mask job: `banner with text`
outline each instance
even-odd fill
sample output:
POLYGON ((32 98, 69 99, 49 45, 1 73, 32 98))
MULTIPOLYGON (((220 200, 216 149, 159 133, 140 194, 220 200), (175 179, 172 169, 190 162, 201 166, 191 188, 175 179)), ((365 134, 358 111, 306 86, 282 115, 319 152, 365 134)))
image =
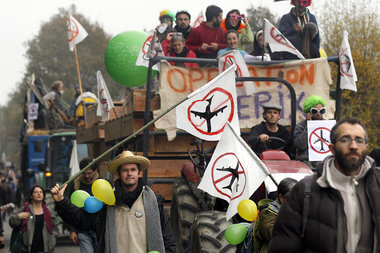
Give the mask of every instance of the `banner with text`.
MULTIPOLYGON (((316 94, 322 97, 326 102, 327 111, 325 117, 327 119, 333 118, 335 110, 335 102, 329 98, 329 86, 332 82, 331 77, 331 70, 326 58, 320 58, 316 59, 302 60, 266 66, 252 65, 247 66, 251 77, 278 77, 283 78, 291 84, 295 90, 297 99, 296 103, 297 107, 297 122, 305 119, 305 115, 302 111, 302 106, 305 99, 311 95, 316 94)), ((218 75, 218 68, 192 68, 176 67, 171 65, 165 61, 161 61, 161 66, 159 90, 161 102, 161 109, 154 112, 154 115, 158 115, 169 107, 195 90, 207 83, 218 75)), ((289 91, 286 86, 281 83, 275 82, 252 82, 255 87, 255 92, 249 96, 238 96, 238 112, 240 127, 242 129, 248 129, 262 121, 263 104, 272 103, 280 104, 283 108, 279 123, 285 125, 289 125, 291 113, 290 108, 290 96, 289 91)), ((177 128, 176 129, 175 109, 156 122, 155 123, 156 128, 166 130, 169 140, 175 139, 177 128)))

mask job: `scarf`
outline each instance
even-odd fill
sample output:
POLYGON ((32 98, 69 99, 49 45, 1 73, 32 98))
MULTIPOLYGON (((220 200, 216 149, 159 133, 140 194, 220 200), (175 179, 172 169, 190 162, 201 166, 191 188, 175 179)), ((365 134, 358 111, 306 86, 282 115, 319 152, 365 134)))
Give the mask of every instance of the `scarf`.
POLYGON ((115 200, 116 198, 115 204, 116 206, 120 205, 125 204, 130 208, 131 208, 133 204, 139 196, 142 190, 142 178, 139 178, 137 187, 134 191, 130 192, 125 191, 125 190, 122 185, 121 179, 117 179, 114 184, 115 188, 115 200))
MULTIPOLYGON (((52 218, 50 212, 47 207, 46 204, 42 203, 44 221, 47 227, 49 234, 53 235, 52 226, 52 218)), ((28 219, 24 219, 22 222, 21 226, 21 230, 24 234, 27 231, 27 227, 28 219)), ((30 202, 25 202, 24 205, 24 212, 30 212, 30 202)))
POLYGON ((297 18, 297 21, 301 27, 304 27, 305 24, 309 23, 310 19, 308 10, 306 7, 305 10, 302 12, 301 13, 298 9, 298 14, 295 7, 294 6, 291 10, 292 14, 297 18))

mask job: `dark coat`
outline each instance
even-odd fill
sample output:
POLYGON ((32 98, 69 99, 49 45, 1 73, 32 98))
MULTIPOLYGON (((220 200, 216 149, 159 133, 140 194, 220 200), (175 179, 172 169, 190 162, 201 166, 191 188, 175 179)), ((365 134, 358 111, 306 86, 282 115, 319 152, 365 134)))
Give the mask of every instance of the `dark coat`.
POLYGON ((288 146, 290 143, 290 134, 283 125, 279 124, 278 125, 278 131, 276 132, 272 132, 268 131, 266 125, 265 121, 262 121, 261 123, 252 127, 250 133, 248 140, 248 142, 250 145, 252 149, 256 154, 256 155, 260 157, 261 153, 266 150, 271 149, 279 149, 279 148, 284 146, 282 142, 277 141, 269 142, 265 143, 265 145, 258 140, 258 136, 262 134, 266 134, 271 137, 278 137, 284 140, 287 144, 284 150, 287 151, 288 146))
MULTIPOLYGON (((283 35, 289 39, 289 38, 293 36, 297 36, 297 32, 294 30, 293 26, 298 22, 296 17, 291 11, 287 14, 283 15, 280 21, 279 27, 278 29, 283 35)), ((313 40, 313 42, 319 49, 320 45, 320 40, 319 31, 318 33, 313 40)), ((308 12, 310 20, 309 21, 314 23, 318 26, 316 18, 313 14, 312 15, 308 9, 306 11, 308 12)))
MULTIPOLYGON (((302 226, 305 180, 310 180, 310 178, 303 179, 293 187, 286 200, 282 206, 274 226, 273 234, 268 251, 269 253, 278 252, 284 253, 309 252, 333 253, 340 252, 346 252, 345 246, 347 239, 347 230, 343 229, 347 223, 345 214, 343 208, 343 200, 341 194, 335 189, 328 187, 322 187, 316 182, 318 175, 313 175, 311 186, 311 196, 307 222, 304 239, 301 235, 302 226)), ((375 169, 373 165, 364 178, 365 192, 371 208, 373 220, 378 238, 377 239, 377 249, 380 250, 380 202, 378 199, 380 195, 380 170, 375 169)), ((358 249, 358 252, 373 252, 365 249, 358 249)))

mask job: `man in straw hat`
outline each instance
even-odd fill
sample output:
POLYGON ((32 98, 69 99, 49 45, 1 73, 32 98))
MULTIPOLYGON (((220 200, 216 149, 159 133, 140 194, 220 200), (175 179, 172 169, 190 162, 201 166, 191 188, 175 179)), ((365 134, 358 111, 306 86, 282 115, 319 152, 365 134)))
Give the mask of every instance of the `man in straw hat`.
POLYGON ((97 213, 91 214, 71 204, 69 200, 63 197, 66 185, 60 190, 57 184, 51 191, 56 204, 56 209, 63 220, 78 229, 95 231, 98 239, 98 243, 95 252, 104 252, 108 253, 121 252, 125 252, 144 253, 152 251, 165 252, 176 252, 176 247, 175 240, 172 233, 169 222, 163 208, 163 197, 154 193, 148 186, 144 185, 141 177, 141 171, 148 168, 150 164, 149 160, 142 156, 138 156, 129 151, 123 151, 109 166, 110 173, 118 176, 118 178, 114 183, 114 192, 116 200, 115 205, 111 206, 104 205, 102 209, 97 213))

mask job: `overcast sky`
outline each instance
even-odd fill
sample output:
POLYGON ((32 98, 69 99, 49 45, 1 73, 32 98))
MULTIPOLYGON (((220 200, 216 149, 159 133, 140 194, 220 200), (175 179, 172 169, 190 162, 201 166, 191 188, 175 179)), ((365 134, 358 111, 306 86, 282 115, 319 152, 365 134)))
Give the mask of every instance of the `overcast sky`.
POLYGON ((201 10, 205 10, 208 5, 212 4, 216 4, 223 9, 224 15, 230 10, 236 8, 245 13, 252 3, 253 7, 263 6, 268 7, 274 13, 280 16, 286 13, 290 10, 290 1, 275 2, 272 0, 240 0, 236 1, 230 0, 219 1, 199 0, 182 1, 174 0, 138 0, 136 1, 122 0, 35 0, 31 1, 25 0, 3 2, 0 11, 0 22, 3 26, 0 42, 0 66, 1 82, 0 105, 5 105, 8 99, 9 93, 13 91, 25 72, 26 60, 24 56, 26 48, 24 43, 38 34, 41 24, 48 21, 50 17, 58 13, 58 9, 62 7, 68 8, 73 2, 77 7, 77 11, 85 16, 92 22, 98 22, 106 32, 112 35, 117 35, 118 33, 130 30, 138 30, 151 29, 159 23, 158 18, 159 12, 164 9, 169 9, 174 12, 184 9, 188 10, 194 18, 201 10))

